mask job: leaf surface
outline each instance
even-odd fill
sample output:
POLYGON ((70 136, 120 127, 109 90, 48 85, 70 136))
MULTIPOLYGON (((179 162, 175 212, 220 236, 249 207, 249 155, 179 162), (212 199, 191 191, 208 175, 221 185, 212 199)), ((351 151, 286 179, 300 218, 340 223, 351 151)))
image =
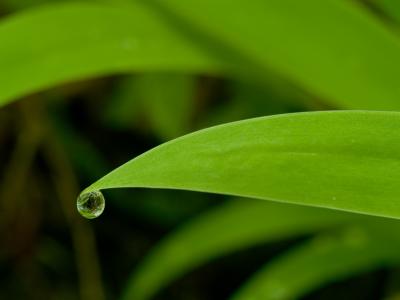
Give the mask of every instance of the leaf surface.
POLYGON ((139 156, 111 172, 87 188, 84 192, 111 188, 134 187, 180 189, 233 195, 322 207, 396 218, 400 217, 399 197, 400 193, 399 177, 400 173, 400 139, 396 133, 400 125, 400 112, 350 111, 331 111, 322 112, 286 114, 252 119, 230 123, 195 132, 161 145, 139 156))

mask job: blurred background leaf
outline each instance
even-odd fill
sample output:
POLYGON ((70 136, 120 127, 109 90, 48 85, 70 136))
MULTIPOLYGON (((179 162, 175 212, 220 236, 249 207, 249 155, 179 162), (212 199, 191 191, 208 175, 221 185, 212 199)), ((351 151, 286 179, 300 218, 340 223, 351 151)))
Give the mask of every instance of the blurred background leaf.
POLYGON ((0 65, 3 71, 0 78, 2 85, 0 100, 2 104, 30 93, 68 81, 107 74, 148 70, 203 71, 212 72, 220 69, 220 64, 212 57, 194 47, 177 33, 166 26, 164 21, 144 5, 134 1, 129 5, 122 5, 86 3, 79 3, 48 5, 6 18, 0 25, 0 40, 4 46, 0 50, 0 65), (40 37, 40 43, 36 40, 40 37))
POLYGON ((119 127, 126 128, 143 125, 143 122, 148 123, 151 130, 162 140, 168 140, 179 136, 185 134, 190 125, 190 120, 192 112, 194 112, 194 98, 196 90, 196 82, 195 78, 189 75, 167 74, 146 74, 138 76, 126 78, 121 84, 115 97, 110 104, 106 117, 112 125, 119 127))
POLYGON ((218 45, 233 56, 242 58, 254 68, 270 70, 285 77, 294 84, 340 108, 359 109, 376 109, 395 110, 399 108, 398 98, 400 91, 397 81, 400 63, 398 55, 400 44, 398 38, 378 22, 360 5, 350 1, 341 1, 331 0, 322 2, 317 0, 298 1, 294 0, 286 1, 272 0, 268 1, 256 0, 246 4, 226 0, 217 2, 198 0, 193 1, 175 0, 160 1, 153 0, 154 6, 170 16, 172 20, 204 36, 218 45))
POLYGON ((382 232, 386 226, 393 232, 393 226, 398 226, 398 222, 387 222, 387 224, 374 224, 372 230, 368 226, 352 228, 335 235, 320 235, 282 255, 263 268, 252 278, 241 289, 232 299, 238 300, 251 299, 297 299, 308 292, 332 281, 341 280, 352 275, 376 268, 388 267, 400 264, 400 257, 397 249, 399 241, 397 235, 387 236, 382 236, 382 232), (383 244, 390 244, 392 247, 382 247, 383 244))
POLYGON ((239 199, 220 206, 199 216, 169 236, 155 248, 137 270, 128 284, 123 299, 149 299, 167 284, 190 270, 199 266, 207 261, 241 249, 264 243, 306 235, 331 228, 340 227, 353 223, 360 222, 368 217, 319 209, 293 206, 265 202, 239 199))

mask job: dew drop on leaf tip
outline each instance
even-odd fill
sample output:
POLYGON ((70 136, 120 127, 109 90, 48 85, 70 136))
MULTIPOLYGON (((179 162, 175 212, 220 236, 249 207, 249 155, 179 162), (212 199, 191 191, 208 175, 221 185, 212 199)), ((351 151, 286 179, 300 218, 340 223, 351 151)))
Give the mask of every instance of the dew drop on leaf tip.
POLYGON ((90 191, 92 192, 82 193, 77 199, 77 209, 82 216, 88 219, 93 219, 98 217, 103 213, 105 206, 105 199, 103 195, 100 191, 90 191))

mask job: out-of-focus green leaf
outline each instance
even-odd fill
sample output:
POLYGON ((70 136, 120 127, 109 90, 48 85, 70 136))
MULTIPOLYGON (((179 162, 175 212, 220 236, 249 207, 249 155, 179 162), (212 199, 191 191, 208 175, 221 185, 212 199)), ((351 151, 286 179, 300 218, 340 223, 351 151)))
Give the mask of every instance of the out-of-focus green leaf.
POLYGON ((153 71, 217 72, 221 70, 221 64, 203 51, 199 50, 167 25, 159 15, 136 0, 129 5, 81 3, 50 5, 37 8, 3 19, 0 23, 0 83, 0 106, 18 97, 68 81, 106 74, 137 71, 153 71))
POLYGON ((127 285, 123 298, 141 300, 148 299, 158 291, 177 278, 196 267, 214 258, 265 242, 280 240, 295 236, 302 235, 345 224, 366 218, 360 216, 326 210, 257 201, 239 200, 219 207, 201 215, 170 235, 154 249, 138 268, 127 285))
POLYGON ((191 114, 193 110, 196 82, 192 76, 171 74, 152 74, 150 75, 144 75, 140 76, 137 85, 138 92, 151 126, 157 135, 162 138, 167 140, 187 133, 191 114))
POLYGON ((388 30, 363 7, 350 1, 340 0, 329 0, 325 1, 313 0, 300 1, 296 0, 283 1, 279 0, 257 0, 248 2, 245 6, 241 1, 185 0, 153 0, 162 11, 171 13, 172 18, 179 21, 181 27, 192 29, 225 47, 225 51, 247 58, 248 62, 252 61, 254 69, 266 68, 274 71, 322 98, 340 107, 354 109, 371 109, 398 110, 400 106, 400 88, 398 82, 400 75, 400 43, 395 35, 388 30))
POLYGON ((24 9, 28 7, 40 5, 45 4, 43 3, 59 2, 74 1, 72 0, 1 0, 1 5, 7 8, 13 10, 24 9))
POLYGON ((237 300, 278 300, 299 299, 307 293, 325 284, 378 268, 400 263, 400 240, 397 233, 399 229, 399 222, 385 220, 375 228, 361 227, 347 231, 340 236, 320 236, 292 250, 271 262, 263 268, 241 288, 232 299, 237 300), (381 234, 387 231, 391 234, 381 234))
POLYGON ((125 127, 128 127, 135 123, 142 122, 145 117, 147 124, 158 137, 167 140, 182 135, 188 131, 191 113, 193 109, 196 81, 194 77, 189 75, 184 75, 164 73, 151 74, 144 74, 136 76, 132 76, 124 80, 116 97, 110 103, 106 118, 113 124, 125 127))
POLYGON ((400 22, 400 2, 396 0, 376 0, 372 2, 376 5, 383 11, 392 18, 398 22, 400 22))
POLYGON ((337 209, 387 217, 400 218, 400 208, 398 204, 400 192, 399 178, 400 172, 400 141, 396 134, 400 124, 400 112, 350 111, 321 112, 288 114, 257 118, 222 125, 195 132, 161 145, 139 156, 111 172, 87 188, 83 193, 101 189, 129 187, 163 188, 180 189, 233 195, 337 209))
POLYGON ((107 124, 110 127, 119 129, 132 127, 136 123, 141 121, 142 105, 134 96, 136 91, 136 87, 135 80, 138 78, 134 75, 130 75, 120 79, 114 90, 114 93, 110 96, 110 100, 107 104, 104 114, 104 120, 107 124))
POLYGON ((205 73, 221 73, 248 77, 248 71, 260 82, 274 80, 278 77, 286 78, 322 99, 326 99, 336 106, 345 108, 400 109, 400 89, 397 83, 400 73, 399 42, 396 37, 359 6, 351 2, 331 0, 322 2, 315 0, 282 2, 278 0, 263 1, 259 0, 243 5, 239 2, 223 1, 196 1, 168 0, 161 3, 191 26, 176 26, 167 20, 165 12, 158 11, 146 1, 133 1, 129 3, 108 4, 82 3, 49 5, 3 19, 0 23, 0 62, 1 74, 0 105, 30 93, 69 81, 107 74, 146 71, 175 71, 205 73), (214 38, 210 40, 199 37, 204 35, 214 38))
MULTIPOLYGON (((201 120, 199 128, 203 128, 225 123, 236 121, 243 119, 263 116, 282 113, 286 113, 305 110, 306 106, 302 106, 300 101, 303 97, 291 90, 274 90, 268 89, 244 82, 238 81, 232 81, 226 84, 227 95, 218 99, 219 103, 213 107, 208 109, 205 117, 201 120)), ((309 99, 304 99, 305 103, 309 99)))

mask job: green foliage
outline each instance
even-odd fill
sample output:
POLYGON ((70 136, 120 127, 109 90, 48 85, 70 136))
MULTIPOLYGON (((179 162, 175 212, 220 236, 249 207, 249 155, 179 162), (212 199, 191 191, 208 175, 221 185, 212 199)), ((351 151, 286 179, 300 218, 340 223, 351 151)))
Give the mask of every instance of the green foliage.
POLYGON ((400 257, 398 250, 400 240, 397 234, 387 235, 381 235, 385 231, 393 232, 393 226, 397 228, 400 223, 386 221, 364 227, 356 227, 336 235, 324 235, 318 236, 310 241, 292 249, 263 268, 241 288, 232 300, 260 299, 297 299, 309 292, 327 283, 345 278, 358 273, 364 272, 381 267, 399 265, 400 257), (381 245, 391 245, 385 248, 381 245))
POLYGON ((254 68, 270 69, 338 107, 352 109, 399 109, 399 100, 400 92, 397 79, 400 75, 400 62, 399 58, 400 44, 397 38, 375 20, 357 4, 347 1, 331 0, 327 1, 311 0, 304 1, 254 0, 244 5, 239 1, 234 2, 227 0, 218 1, 208 0, 169 0, 163 1, 153 0, 166 11, 188 26, 192 26, 196 30, 218 44, 234 57, 242 58, 254 68))
POLYGON ((0 79, 3 84, 0 94, 0 103, 4 104, 24 95, 68 81, 114 73, 141 71, 183 71, 234 74, 239 77, 250 76, 262 82, 274 80, 277 74, 339 107, 354 109, 383 109, 394 110, 399 108, 398 99, 400 93, 397 84, 400 62, 397 54, 400 49, 398 39, 358 6, 344 1, 312 1, 283 3, 279 1, 253 1, 248 5, 219 1, 176 1, 161 3, 182 18, 177 26, 166 14, 161 13, 150 4, 137 1, 127 4, 120 3, 112 4, 79 3, 51 5, 35 9, 3 20, 0 26, 0 39, 4 46, 0 50, 0 65, 3 71, 0 79), (193 39, 193 33, 206 36, 205 38, 193 39), (33 37, 41 35, 41 42, 37 43, 33 37), (179 26, 186 21, 189 26, 179 26), (336 20, 341 20, 339 27, 336 20))
POLYGON ((159 290, 175 279, 210 260, 249 247, 263 243, 286 239, 358 222, 366 218, 360 216, 313 208, 292 206, 281 204, 255 201, 240 199, 205 213, 197 218, 192 220, 185 226, 171 234, 155 248, 137 269, 127 286, 123 299, 149 299, 159 290))
MULTIPOLYGON (((103 298, 93 236, 89 228, 77 222, 69 210, 78 179, 87 182, 120 163, 119 151, 125 151, 123 158, 131 157, 131 144, 143 149, 211 124, 225 124, 195 132, 170 141, 148 151, 109 173, 86 189, 84 193, 105 189, 125 187, 179 189, 278 201, 286 204, 240 199, 199 215, 171 233, 153 249, 134 272, 126 286, 123 299, 148 299, 188 272, 214 259, 257 245, 306 236, 310 238, 270 261, 235 294, 232 299, 291 299, 301 297, 325 284, 383 267, 394 268, 399 262, 398 221, 345 213, 340 210, 400 219, 399 198, 400 151, 396 132, 400 124, 400 113, 364 110, 400 110, 400 42, 397 34, 400 17, 399 3, 393 0, 357 1, 319 0, 254 0, 246 2, 222 0, 144 0, 94 1, 4 0, 0 4, 2 14, 13 13, 0 19, 0 107, 32 94, 32 99, 69 100, 75 96, 81 101, 81 90, 95 91, 90 106, 91 114, 82 113, 82 106, 68 116, 68 108, 59 116, 60 103, 55 103, 56 110, 41 108, 40 101, 33 102, 23 114, 28 121, 19 137, 8 167, 0 168, 5 175, 0 187, 1 231, 8 232, 7 222, 15 218, 20 220, 17 197, 25 178, 32 178, 31 189, 36 191, 44 172, 28 176, 36 153, 41 153, 38 165, 50 165, 49 178, 57 178, 54 187, 63 203, 76 249, 82 297, 86 299, 103 298), (114 145, 115 141, 92 142, 86 133, 101 136, 108 130, 115 134, 128 131, 136 138, 145 136, 155 140, 140 146, 122 134, 123 143, 114 145), (115 76, 89 87, 65 84, 111 75, 115 76), (284 114, 295 111, 333 109, 358 109, 358 111, 284 114), (51 93, 33 94, 60 86, 70 92, 52 98, 51 93), (73 165, 69 165, 61 150, 66 152, 73 165), (42 110, 52 115, 47 122, 42 110), (113 88, 103 89, 102 82, 113 88), (276 114, 270 117, 248 118, 276 114), (74 171, 80 172, 75 180, 74 171), (81 131, 82 123, 87 131, 81 131)), ((133 206, 126 214, 134 219, 138 215, 166 216, 153 223, 164 224, 185 218, 179 212, 196 211, 188 206, 195 201, 195 197, 181 202, 166 192, 155 196, 149 192, 142 200, 122 198, 126 206, 133 206), (167 203, 162 207, 149 203, 152 197, 162 201, 173 198, 175 205, 188 208, 176 209, 167 203)), ((0 142, 6 141, 0 150, 0 158, 8 160, 7 128, 11 122, 0 110, 0 142)), ((0 252, 0 262, 16 259, 5 254, 0 252)), ((198 193, 200 206, 206 203, 206 195, 198 193)), ((43 194, 55 194, 50 189, 43 194)))
POLYGON ((148 122, 151 128, 162 140, 166 140, 177 137, 185 133, 188 127, 193 107, 196 83, 195 78, 186 75, 170 74, 144 74, 144 75, 126 78, 122 83, 120 87, 119 92, 112 101, 106 117, 110 123, 117 127, 131 127, 134 123, 138 126, 142 125, 143 119, 148 122), (141 113, 145 116, 141 118, 141 113))
POLYGON ((387 13, 389 17, 394 19, 394 20, 398 22, 400 19, 400 6, 398 1, 392 0, 376 0, 376 1, 375 5, 382 10, 387 13))
POLYGON ((101 189, 129 187, 169 188, 218 193, 272 200, 358 212, 389 217, 400 218, 400 212, 397 202, 399 187, 397 179, 400 169, 398 161, 399 145, 392 133, 400 124, 400 114, 395 112, 339 111, 331 112, 299 113, 252 119, 223 125, 196 132, 166 143, 134 159, 105 176, 86 189, 83 193, 101 189))
POLYGON ((219 62, 190 44, 179 34, 169 28, 162 19, 140 2, 135 2, 130 5, 123 5, 80 3, 49 5, 31 10, 5 19, 0 23, 0 39, 2 46, 0 50, 0 81, 2 85, 0 92, 0 104, 4 104, 23 96, 68 81, 114 73, 157 70, 202 72, 220 70, 219 62), (40 35, 40 43, 35 39, 40 35))

